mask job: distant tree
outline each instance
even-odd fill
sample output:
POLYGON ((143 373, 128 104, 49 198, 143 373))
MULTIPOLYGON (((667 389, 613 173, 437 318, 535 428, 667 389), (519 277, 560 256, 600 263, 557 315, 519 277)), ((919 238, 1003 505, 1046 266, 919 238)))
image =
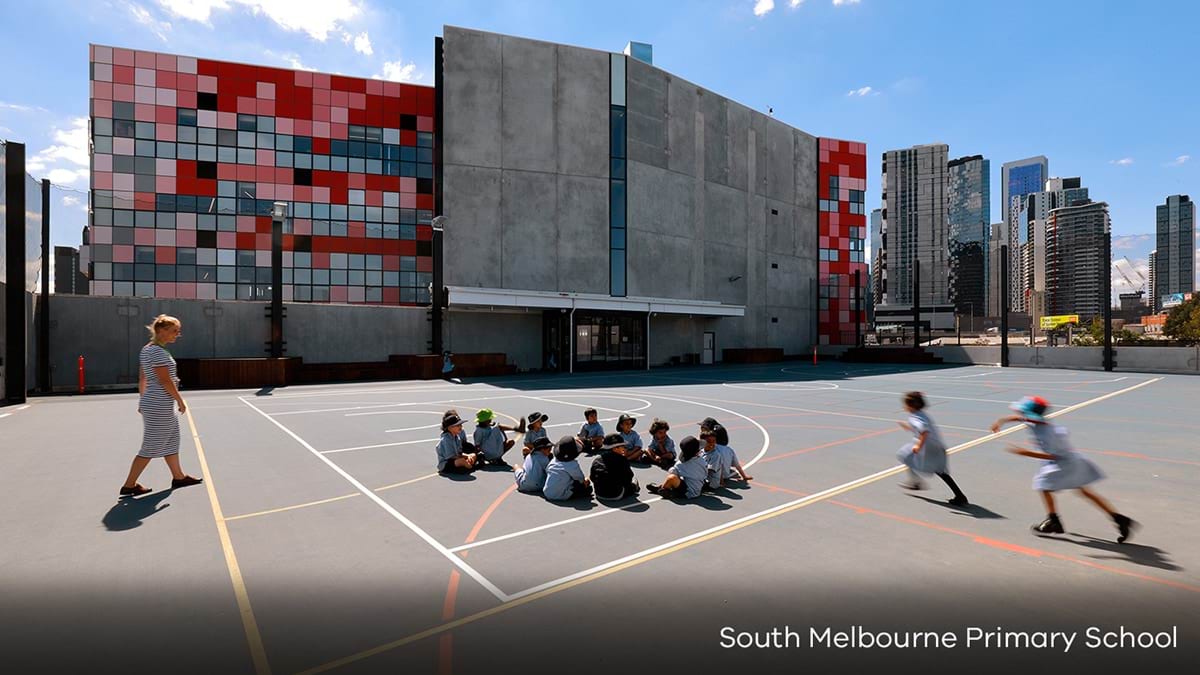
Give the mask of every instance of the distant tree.
MULTIPOLYGON (((1091 323, 1083 334, 1076 337, 1073 343, 1077 346, 1102 346, 1104 342, 1104 327, 1103 320, 1097 316, 1091 323)), ((1128 329, 1123 328, 1119 331, 1114 331, 1112 338, 1114 345, 1134 345, 1142 342, 1143 338, 1128 329)))
POLYGON ((1200 294, 1194 294, 1193 298, 1173 308, 1168 316, 1163 329, 1164 334, 1187 344, 1193 344, 1200 343, 1200 294))

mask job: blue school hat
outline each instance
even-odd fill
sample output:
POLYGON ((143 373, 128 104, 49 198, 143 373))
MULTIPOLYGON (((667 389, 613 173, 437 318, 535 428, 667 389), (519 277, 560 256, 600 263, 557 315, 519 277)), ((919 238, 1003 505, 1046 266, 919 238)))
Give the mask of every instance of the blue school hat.
POLYGON ((1028 396, 1009 405, 1010 409, 1014 410, 1027 420, 1038 422, 1045 422, 1044 412, 1049 408, 1048 402, 1043 398, 1034 396, 1028 396))

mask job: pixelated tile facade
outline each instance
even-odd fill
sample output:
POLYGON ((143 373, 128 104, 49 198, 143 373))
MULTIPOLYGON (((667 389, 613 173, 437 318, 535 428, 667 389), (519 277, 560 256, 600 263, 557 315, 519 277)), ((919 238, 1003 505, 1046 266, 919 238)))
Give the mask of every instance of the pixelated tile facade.
POLYGON ((866 294, 868 278, 864 240, 868 236, 865 203, 866 179, 866 147, 864 143, 825 138, 819 138, 818 194, 818 266, 818 333, 820 344, 853 345, 856 339, 855 322, 860 323, 862 334, 866 333, 865 304, 870 301, 866 294), (855 302, 854 274, 858 271, 860 276, 862 307, 855 302))
POLYGON ((279 200, 290 204, 284 239, 284 300, 397 305, 428 303, 432 269, 431 251, 434 180, 434 88, 399 83, 257 66, 94 45, 90 49, 92 166, 90 231, 91 293, 97 295, 259 300, 270 297, 271 204, 279 200))

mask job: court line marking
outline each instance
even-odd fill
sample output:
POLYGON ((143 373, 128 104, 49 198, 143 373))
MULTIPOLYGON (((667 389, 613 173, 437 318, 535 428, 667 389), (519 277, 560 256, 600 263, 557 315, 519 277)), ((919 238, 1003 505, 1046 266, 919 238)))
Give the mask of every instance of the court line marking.
POLYGON ((200 437, 190 410, 185 413, 189 425, 223 553, 233 588, 243 628, 257 675, 269 675, 271 671, 259 629, 225 521, 200 437))
POLYGON ((588 408, 623 414, 630 413, 636 413, 651 407, 651 403, 642 399, 631 396, 597 395, 587 394, 588 395, 556 394, 550 394, 559 398, 569 398, 574 397, 594 399, 603 397, 636 401, 645 404, 643 407, 634 409, 619 409, 602 407, 589 404, 554 400, 549 398, 529 395, 523 395, 522 398, 564 405, 588 408))
POLYGON ((345 413, 343 417, 352 417, 378 415, 389 414, 430 414, 441 415, 445 411, 421 410, 385 410, 381 411, 355 412, 349 413, 345 413))
MULTIPOLYGON (((709 399, 702 397, 692 397, 698 400, 716 400, 732 404, 786 410, 821 415, 826 415, 895 423, 897 418, 889 418, 838 412, 827 410, 812 409, 763 403, 720 399, 709 399)), ((986 432, 986 429, 952 425, 939 422, 938 426, 942 428, 976 432, 986 432)))
MULTIPOLYGON (((778 516, 905 471, 907 467, 900 465, 818 493, 750 515, 672 543, 661 545, 626 558, 621 562, 613 562, 557 581, 558 585, 543 584, 514 595, 500 605, 451 621, 440 624, 411 635, 307 669, 298 675, 313 675, 346 665, 458 628, 602 578, 746 527, 778 516)), ((1050 413, 1047 417, 1056 417, 1086 406, 1138 389, 1163 379, 1159 377, 1050 413)), ((949 449, 948 454, 959 452, 1020 430, 1021 426, 1013 426, 949 449)))
MULTIPOLYGON (((337 501, 360 496, 359 492, 334 497, 255 512, 225 518, 226 522, 273 514, 337 501)), ((438 476, 436 472, 415 478, 375 488, 375 493, 404 486, 438 476)))
POLYGON ((460 557, 450 552, 440 543, 416 524, 393 507, 334 462, 311 446, 308 442, 266 413, 262 411, 244 398, 238 397, 241 401, 264 418, 268 420, 340 475, 361 493, 423 540, 502 602, 507 599, 507 595, 460 557))
MULTIPOLYGON (((423 401, 366 405, 347 407, 320 409, 282 411, 275 413, 263 413, 273 417, 278 416, 306 414, 315 414, 331 412, 338 412, 384 408, 449 403, 453 404, 459 402, 497 400, 513 398, 519 398, 518 394, 504 396, 482 397, 473 397, 427 401, 423 401)), ((239 400, 247 400, 239 396, 239 400)), ((499 391, 513 391, 507 389, 499 391)))

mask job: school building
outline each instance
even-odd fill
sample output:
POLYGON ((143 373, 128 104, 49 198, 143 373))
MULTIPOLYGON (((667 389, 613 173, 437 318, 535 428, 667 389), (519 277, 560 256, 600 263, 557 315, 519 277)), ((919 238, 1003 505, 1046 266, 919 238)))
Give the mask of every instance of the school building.
MULTIPOLYGON (((419 311, 430 304, 438 265, 446 291, 441 344, 458 353, 502 352, 520 369, 640 368, 675 362, 710 362, 806 352, 815 344, 851 344, 865 317, 854 298, 856 272, 864 290, 866 144, 818 137, 654 66, 649 46, 633 43, 623 54, 447 26, 434 43, 435 87, 421 86, 98 46, 91 46, 92 191, 88 243, 81 253, 92 295, 262 302, 270 296, 271 208, 276 201, 289 205, 283 240, 283 296, 287 303, 372 304, 419 311), (436 216, 444 240, 440 260, 432 243, 436 216)), ((430 322, 407 322, 408 330, 435 331, 430 322)))

